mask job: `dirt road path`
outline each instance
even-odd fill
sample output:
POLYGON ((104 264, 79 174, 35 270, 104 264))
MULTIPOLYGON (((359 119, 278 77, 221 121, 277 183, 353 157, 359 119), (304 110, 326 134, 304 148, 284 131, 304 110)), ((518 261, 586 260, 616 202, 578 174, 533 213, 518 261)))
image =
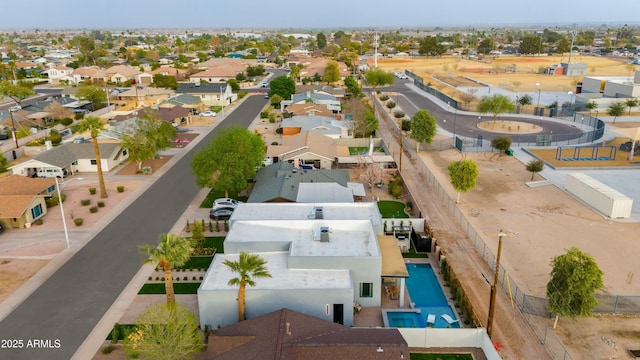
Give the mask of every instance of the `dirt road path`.
MULTIPOLYGON (((434 231, 437 242, 443 249, 453 269, 469 297, 472 305, 483 326, 486 327, 486 321, 488 314, 490 287, 482 275, 492 280, 492 271, 484 262, 473 246, 467 239, 464 232, 450 215, 440 196, 419 169, 419 160, 405 146, 402 162, 401 172, 406 185, 415 198, 415 204, 434 231)), ((513 312, 509 299, 500 289, 497 296, 496 314, 493 326, 493 340, 504 347, 499 351, 503 359, 550 359, 550 356, 539 342, 527 323, 517 310, 513 312)), ((395 159, 399 163, 400 145, 391 121, 386 119, 380 121, 378 135, 384 139, 395 159)), ((427 157, 426 153, 420 153, 420 157, 427 157)))

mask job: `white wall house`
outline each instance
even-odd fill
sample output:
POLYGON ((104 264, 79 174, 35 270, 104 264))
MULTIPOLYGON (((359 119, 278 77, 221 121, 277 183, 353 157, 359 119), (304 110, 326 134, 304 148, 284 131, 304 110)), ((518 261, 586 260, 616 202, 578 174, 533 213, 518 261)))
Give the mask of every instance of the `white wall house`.
POLYGON ((200 323, 214 327, 225 326, 237 322, 237 287, 228 286, 229 279, 236 276, 222 263, 226 260, 236 261, 241 250, 257 254, 267 261, 266 267, 273 277, 256 280, 256 286, 247 288, 246 301, 248 318, 265 314, 284 307, 348 326, 353 325, 353 301, 366 306, 381 306, 381 292, 382 255, 377 238, 382 232, 382 219, 375 203, 338 203, 312 204, 290 203, 252 204, 239 204, 230 221, 230 230, 225 241, 225 253, 216 255, 198 291, 200 323))

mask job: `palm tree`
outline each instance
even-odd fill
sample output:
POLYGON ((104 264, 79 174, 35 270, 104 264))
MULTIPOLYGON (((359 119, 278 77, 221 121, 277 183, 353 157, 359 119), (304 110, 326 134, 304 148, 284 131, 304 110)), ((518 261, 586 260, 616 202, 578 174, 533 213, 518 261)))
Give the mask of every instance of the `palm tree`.
POLYGON ((184 265, 189 259, 192 252, 192 248, 190 240, 174 234, 160 234, 160 246, 146 245, 141 245, 141 252, 149 257, 144 263, 158 263, 158 266, 162 268, 165 274, 165 287, 167 299, 167 304, 175 303, 175 296, 173 287, 172 272, 172 268, 184 265))
POLYGON ((98 139, 97 139, 101 131, 105 129, 105 124, 99 117, 89 116, 74 126, 74 130, 78 132, 84 132, 89 131, 93 143, 94 151, 96 158, 96 163, 97 169, 100 188, 100 198, 107 198, 106 186, 105 186, 101 163, 98 139))
POLYGON ((239 259, 236 261, 225 260, 224 264, 230 268, 232 272, 237 273, 239 276, 229 280, 228 284, 231 286, 239 285, 238 296, 238 311, 239 321, 243 321, 246 319, 245 312, 245 290, 247 285, 251 286, 255 286, 254 278, 271 278, 271 275, 265 267, 266 261, 256 254, 251 254, 243 251, 239 255, 239 259))

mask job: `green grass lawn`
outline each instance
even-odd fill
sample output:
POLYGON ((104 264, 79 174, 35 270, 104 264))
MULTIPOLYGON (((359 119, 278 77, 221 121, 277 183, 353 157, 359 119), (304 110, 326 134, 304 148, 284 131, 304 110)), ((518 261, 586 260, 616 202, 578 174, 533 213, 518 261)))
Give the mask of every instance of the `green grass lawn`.
MULTIPOLYGON (((175 278, 181 275, 174 273, 174 290, 175 294, 197 294, 197 290, 201 283, 175 282, 175 278)), ((139 294, 165 294, 165 283, 154 283, 152 284, 144 284, 138 293, 139 294)))
MULTIPOLYGON (((224 241, 225 237, 223 236, 217 236, 213 237, 205 237, 204 247, 211 247, 216 248, 216 253, 224 253, 224 241)), ((222 229, 223 223, 221 221, 220 225, 222 229)))
MULTIPOLYGON (((364 153, 368 153, 369 149, 369 147, 349 147, 349 152, 351 156, 358 155, 360 155, 364 153)), ((384 153, 384 149, 381 147, 374 147, 374 152, 380 152, 384 153)))
POLYGON ((413 246, 411 246, 410 251, 407 253, 402 253, 403 258, 428 258, 428 254, 417 254, 413 246))
POLYGON ((409 216, 404 212, 405 204, 401 202, 397 201, 390 201, 385 200, 377 202, 379 209, 383 218, 409 218, 409 216))
POLYGON ((211 256, 192 256, 183 266, 175 268, 178 269, 207 269, 210 265, 212 261, 213 257, 211 256))
MULTIPOLYGON (((200 208, 211 208, 213 205, 214 200, 220 198, 224 198, 225 196, 224 192, 217 192, 213 190, 211 190, 203 201, 200 206, 200 208)), ((247 201, 247 197, 240 197, 236 194, 232 193, 229 193, 229 197, 237 200, 245 202, 247 201)))
POLYGON ((414 353, 410 353, 410 360, 473 360, 472 354, 428 354, 414 353))

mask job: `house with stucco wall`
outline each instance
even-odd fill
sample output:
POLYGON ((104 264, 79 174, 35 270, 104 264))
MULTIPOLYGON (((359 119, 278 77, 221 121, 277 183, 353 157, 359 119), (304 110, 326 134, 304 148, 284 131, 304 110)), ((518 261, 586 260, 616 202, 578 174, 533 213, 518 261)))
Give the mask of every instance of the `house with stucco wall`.
POLYGON ((12 175, 0 179, 0 223, 7 228, 20 228, 27 227, 35 221, 45 216, 47 212, 47 208, 45 200, 53 195, 56 191, 56 184, 55 179, 49 178, 27 178, 20 176, 12 175))
POLYGON ((353 325, 353 302, 366 306, 381 306, 381 276, 395 276, 404 280, 408 275, 398 247, 394 248, 399 264, 394 273, 385 273, 380 242, 384 237, 382 219, 376 203, 341 203, 303 204, 299 203, 255 204, 243 203, 238 206, 229 221, 230 230, 225 240, 225 253, 215 256, 198 290, 200 326, 223 327, 237 322, 237 287, 228 285, 229 278, 237 276, 223 263, 227 260, 236 261, 241 251, 257 254, 267 261, 266 267, 273 277, 256 280, 256 285, 246 289, 246 316, 250 318, 266 314, 284 307, 323 319, 349 326, 353 325))

